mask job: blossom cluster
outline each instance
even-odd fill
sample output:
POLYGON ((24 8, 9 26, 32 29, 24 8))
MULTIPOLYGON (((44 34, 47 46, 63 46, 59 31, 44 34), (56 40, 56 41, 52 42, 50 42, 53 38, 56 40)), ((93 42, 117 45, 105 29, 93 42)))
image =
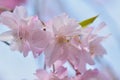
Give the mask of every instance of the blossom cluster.
POLYGON ((77 20, 71 18, 66 14, 62 14, 58 16, 57 16, 50 20, 46 22, 41 21, 37 16, 28 16, 26 9, 24 7, 20 6, 21 7, 16 7, 14 11, 13 12, 7 11, 1 13, 0 16, 0 22, 3 26, 4 25, 10 29, 10 30, 0 34, 0 41, 6 42, 10 47, 12 50, 16 50, 22 53, 24 57, 28 56, 29 52, 33 53, 34 58, 38 57, 41 53, 45 53, 45 67, 49 67, 54 66, 53 71, 47 72, 46 69, 38 69, 35 74, 38 78, 38 80, 107 80, 107 77, 106 77, 100 72, 97 69, 93 70, 87 70, 86 68, 86 64, 93 65, 94 65, 94 60, 92 59, 96 56, 102 56, 107 52, 101 44, 101 42, 107 37, 105 36, 98 36, 98 32, 106 25, 103 21, 97 28, 91 27, 87 27, 83 28, 79 23, 77 20), (70 62, 69 63, 73 68, 76 72, 76 76, 72 77, 68 77, 68 73, 67 68, 63 67, 63 66, 66 62, 70 62))

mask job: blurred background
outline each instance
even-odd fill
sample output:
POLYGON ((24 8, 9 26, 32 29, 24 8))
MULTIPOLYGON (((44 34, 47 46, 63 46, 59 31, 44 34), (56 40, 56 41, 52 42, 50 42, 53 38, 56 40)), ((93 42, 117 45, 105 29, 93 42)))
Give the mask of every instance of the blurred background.
MULTIPOLYGON (((104 72, 108 72, 111 77, 112 75, 113 80, 120 80, 120 76, 119 78, 120 72, 120 21, 120 8, 119 10, 120 4, 120 0, 27 0, 27 1, 18 5, 22 5, 26 7, 28 11, 29 15, 38 15, 41 20, 45 22, 46 21, 53 18, 55 16, 59 15, 63 13, 67 13, 70 17, 74 18, 79 21, 98 15, 100 16, 96 19, 96 21, 90 26, 94 26, 96 27, 99 23, 104 21, 107 25, 107 27, 103 29, 100 33, 100 35, 106 35, 110 33, 113 34, 102 43, 105 48, 107 52, 107 54, 101 59, 97 58, 95 59, 96 63, 96 65, 95 66, 104 72)), ((18 52, 14 52, 10 50, 9 46, 7 46, 4 43, 0 42, 0 80, 34 80, 35 78, 34 74, 36 69, 39 67, 41 68, 44 66, 42 65, 44 60, 42 54, 38 59, 34 59, 31 53, 30 53, 28 57, 24 58, 23 55, 18 52)), ((8 9, 12 8, 11 10, 18 4, 14 4, 14 6, 10 7, 9 6, 9 0, 4 0, 0 0, 0 5, 4 6, 4 7, 1 8, 5 8, 4 4, 5 3, 7 3, 8 9), (5 2, 3 3, 2 3, 3 1, 5 2)), ((7 28, 3 27, 0 27, 0 33, 7 31, 7 28)), ((18 0, 13 0, 16 1, 20 1, 18 0)))

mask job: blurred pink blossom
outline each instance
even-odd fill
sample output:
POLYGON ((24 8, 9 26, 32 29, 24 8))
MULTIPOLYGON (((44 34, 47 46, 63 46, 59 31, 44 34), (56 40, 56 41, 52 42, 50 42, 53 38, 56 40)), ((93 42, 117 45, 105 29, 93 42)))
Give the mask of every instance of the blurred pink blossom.
POLYGON ((0 12, 4 11, 5 10, 12 10, 17 6, 21 5, 21 4, 26 2, 26 0, 0 0, 0 12))
MULTIPOLYGON (((68 76, 67 72, 66 74, 60 74, 58 75, 57 71, 56 73, 52 72, 48 72, 44 70, 40 69, 41 70, 37 70, 35 74, 37 76, 38 80, 112 80, 109 78, 104 74, 98 70, 97 69, 91 70, 87 70, 85 73, 73 76, 74 77, 68 76), (62 77, 60 77, 60 75, 65 75, 62 77)), ((64 67, 60 67, 64 70, 62 70, 63 73, 68 71, 66 70, 68 69, 64 69, 64 67)), ((59 68, 58 70, 60 70, 59 68)))
POLYGON ((82 40, 83 44, 87 44, 88 48, 88 52, 93 56, 102 56, 107 53, 105 49, 102 45, 101 42, 109 36, 110 35, 104 36, 100 36, 98 35, 99 31, 105 27, 105 23, 103 21, 102 24, 101 22, 99 26, 98 24, 98 27, 96 29, 92 27, 89 27, 81 31, 83 31, 83 32, 81 40, 82 40))

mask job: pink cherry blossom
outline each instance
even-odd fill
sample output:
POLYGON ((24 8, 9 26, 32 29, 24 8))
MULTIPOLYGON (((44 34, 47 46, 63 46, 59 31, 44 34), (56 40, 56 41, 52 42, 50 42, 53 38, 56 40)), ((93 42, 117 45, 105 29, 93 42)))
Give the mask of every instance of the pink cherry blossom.
MULTIPOLYGON (((11 37, 12 35, 13 37, 11 44, 12 45, 10 45, 13 50, 20 50, 18 51, 23 52, 23 55, 26 56, 27 56, 29 51, 32 51, 34 56, 35 57, 40 54, 45 47, 46 45, 47 47, 47 42, 49 41, 49 37, 47 32, 45 31, 43 31, 43 25, 39 19, 38 21, 38 18, 36 16, 30 17, 27 16, 27 13, 24 7, 20 6, 21 7, 16 7, 13 13, 8 11, 4 12, 0 15, 0 22, 4 25, 5 25, 12 30, 9 31, 8 35, 10 35, 9 33, 11 33, 11 37)), ((6 31, 5 34, 7 34, 6 31)), ((4 36, 4 33, 3 34, 4 36)))
POLYGON ((36 71, 35 75, 37 76, 38 80, 112 80, 110 78, 105 75, 105 74, 96 69, 92 70, 88 70, 84 73, 77 75, 76 75, 72 77, 69 76, 69 78, 66 72, 66 74, 58 74, 59 71, 63 73, 68 71, 66 70, 68 69, 63 68, 65 67, 60 67, 61 69, 58 69, 58 72, 48 72, 44 70, 40 69, 36 71), (63 75, 63 77, 60 77, 60 75, 63 75), (61 70, 62 68, 64 70, 61 70))
POLYGON ((100 23, 100 24, 96 29, 92 27, 88 27, 88 28, 82 30, 80 37, 80 40, 79 37, 75 37, 73 41, 74 44, 80 46, 82 49, 83 47, 83 51, 84 50, 89 53, 91 53, 88 55, 99 56, 103 56, 106 52, 106 51, 102 45, 101 42, 109 36, 110 35, 104 36, 100 36, 97 34, 103 27, 104 29, 105 23, 104 22, 100 23))
POLYGON ((82 45, 85 47, 87 45, 88 47, 88 51, 91 55, 96 56, 104 56, 102 55, 106 54, 106 50, 104 48, 101 43, 104 39, 108 37, 110 35, 104 36, 100 36, 98 35, 99 31, 105 27, 105 23, 103 22, 101 23, 100 24, 96 29, 92 27, 88 27, 87 29, 83 30, 82 39, 81 37, 81 41, 83 44, 87 44, 85 45, 82 45))
MULTIPOLYGON (((81 76, 82 75, 78 75, 71 77, 69 77, 68 74, 67 68, 62 67, 64 66, 58 66, 60 67, 56 69, 58 70, 56 70, 52 72, 53 71, 49 72, 48 72, 45 70, 40 69, 36 71, 35 75, 36 75, 38 79, 36 80, 80 80, 81 76)), ((57 65, 56 64, 56 66, 57 66, 57 65)))
POLYGON ((104 37, 96 37, 96 39, 95 39, 89 43, 89 47, 91 55, 96 56, 102 56, 107 53, 103 46, 102 46, 101 42, 103 41, 104 37))
POLYGON ((105 49, 102 45, 102 43, 101 45, 102 41, 108 37, 109 37, 109 35, 105 36, 99 36, 95 33, 98 33, 101 29, 105 27, 105 23, 104 22, 100 23, 100 24, 97 29, 93 32, 91 36, 89 36, 89 46, 90 54, 94 56, 102 56, 107 53, 105 49))
POLYGON ((45 51, 46 61, 46 65, 51 66, 55 61, 59 60, 63 61, 64 64, 65 61, 69 61, 72 66, 73 64, 73 68, 77 69, 81 72, 84 72, 86 69, 86 63, 93 64, 93 62, 89 54, 85 54, 87 53, 85 51, 80 49, 76 44, 75 46, 72 40, 75 37, 80 37, 81 31, 81 27, 76 20, 70 18, 65 14, 62 15, 58 16, 53 19, 49 24, 48 26, 52 29, 51 30, 52 39, 47 48, 45 51))
POLYGON ((0 0, 0 12, 7 10, 12 10, 17 6, 18 6, 23 3, 27 1, 25 0, 0 0))

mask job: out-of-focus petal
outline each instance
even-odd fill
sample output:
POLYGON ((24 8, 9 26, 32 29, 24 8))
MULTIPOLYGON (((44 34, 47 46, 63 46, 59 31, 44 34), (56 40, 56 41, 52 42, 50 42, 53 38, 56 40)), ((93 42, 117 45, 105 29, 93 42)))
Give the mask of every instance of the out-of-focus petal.
POLYGON ((15 7, 20 5, 21 4, 26 2, 28 0, 0 0, 0 8, 5 8, 7 10, 13 10, 15 7))
POLYGON ((81 80, 109 80, 111 79, 107 78, 107 76, 103 74, 99 71, 96 69, 92 70, 89 70, 84 73, 81 77, 81 80))
POLYGON ((26 15, 28 15, 26 10, 25 7, 21 6, 18 7, 16 7, 13 13, 17 15, 15 16, 19 16, 19 18, 23 19, 29 16, 26 15))
POLYGON ((96 39, 95 39, 89 43, 89 46, 91 55, 98 56, 102 56, 107 53, 105 49, 102 45, 101 43, 104 38, 105 37, 96 37, 96 39))
POLYGON ((0 41, 12 41, 14 39, 12 31, 8 31, 4 32, 5 33, 0 34, 0 41))
POLYGON ((42 69, 38 70, 37 70, 35 75, 40 79, 38 80, 49 80, 49 74, 44 70, 40 70, 42 69))
POLYGON ((15 31, 18 25, 16 24, 18 24, 17 19, 15 15, 8 11, 1 13, 0 18, 0 23, 2 23, 2 24, 7 26, 8 27, 12 29, 15 29, 15 31))

